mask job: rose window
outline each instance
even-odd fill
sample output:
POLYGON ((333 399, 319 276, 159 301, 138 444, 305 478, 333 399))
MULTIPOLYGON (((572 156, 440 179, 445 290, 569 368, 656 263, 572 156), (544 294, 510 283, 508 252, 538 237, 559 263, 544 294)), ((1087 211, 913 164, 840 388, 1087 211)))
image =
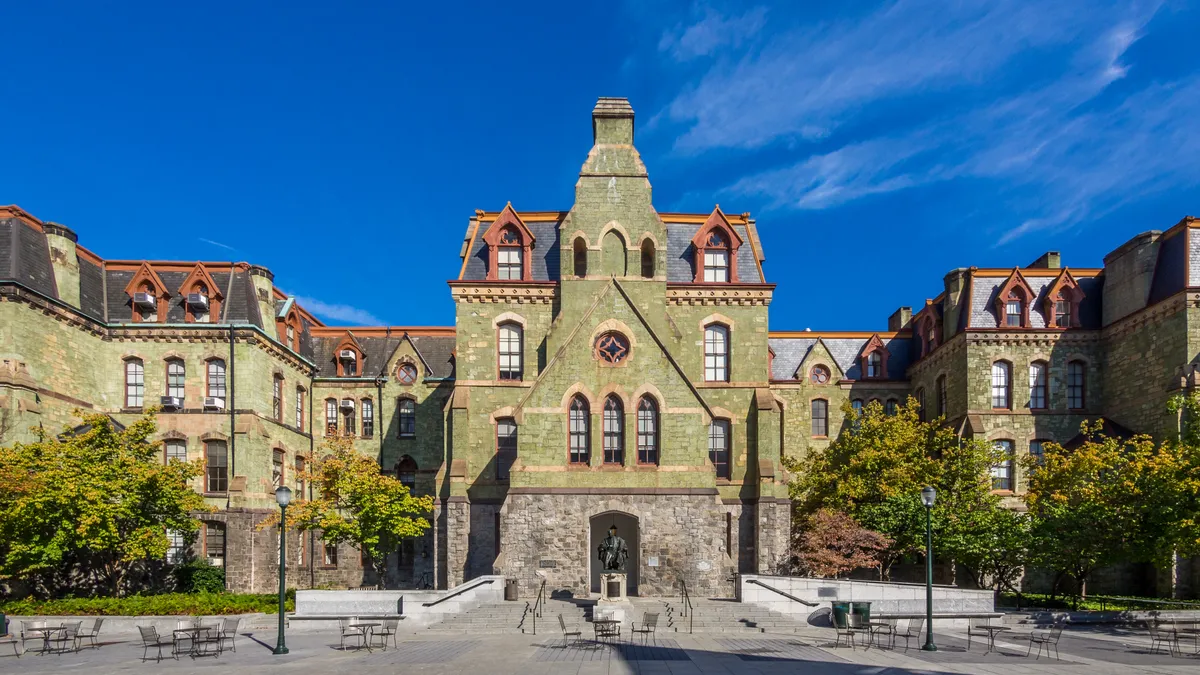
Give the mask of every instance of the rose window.
POLYGON ((610 364, 617 364, 623 362, 629 355, 629 342, 624 335, 614 332, 610 332, 600 335, 595 344, 595 357, 601 361, 610 364))
POLYGON ((829 382, 830 376, 830 371, 823 366, 818 365, 812 368, 810 378, 812 383, 817 384, 825 384, 829 382))

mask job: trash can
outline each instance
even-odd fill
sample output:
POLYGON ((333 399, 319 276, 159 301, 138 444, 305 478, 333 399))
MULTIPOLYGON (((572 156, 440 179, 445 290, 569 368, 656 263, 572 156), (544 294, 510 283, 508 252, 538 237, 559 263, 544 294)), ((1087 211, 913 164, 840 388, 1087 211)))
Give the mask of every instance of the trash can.
POLYGON ((870 623, 870 618, 871 602, 852 602, 851 605, 851 614, 859 616, 864 627, 870 623))
POLYGON ((844 628, 848 626, 847 617, 850 610, 850 603, 835 601, 831 603, 832 607, 831 619, 832 625, 836 628, 844 628))
POLYGON ((516 601, 518 598, 518 579, 507 578, 505 581, 504 600, 509 601, 516 601))

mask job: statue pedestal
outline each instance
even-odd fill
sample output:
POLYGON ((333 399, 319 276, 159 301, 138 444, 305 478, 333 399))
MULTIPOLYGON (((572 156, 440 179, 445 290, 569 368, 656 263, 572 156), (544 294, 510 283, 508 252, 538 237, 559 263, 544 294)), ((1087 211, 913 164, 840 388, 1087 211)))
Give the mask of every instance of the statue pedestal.
POLYGON ((627 595, 626 574, 621 572, 603 572, 600 576, 600 603, 605 603, 628 602, 627 595))
POLYGON ((625 573, 619 572, 603 572, 600 576, 600 597, 593 614, 594 618, 613 619, 625 624, 632 620, 634 616, 633 606, 629 601, 627 595, 627 578, 625 573))

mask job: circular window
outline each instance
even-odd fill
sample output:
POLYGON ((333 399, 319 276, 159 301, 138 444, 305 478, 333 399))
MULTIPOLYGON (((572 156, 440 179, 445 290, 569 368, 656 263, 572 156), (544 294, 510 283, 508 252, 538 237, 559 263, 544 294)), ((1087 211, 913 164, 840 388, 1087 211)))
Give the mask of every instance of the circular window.
POLYGON ((818 365, 813 367, 810 373, 810 381, 815 384, 825 384, 829 382, 830 378, 830 373, 829 369, 822 365, 818 365))
POLYGON ((397 378, 401 384, 412 384, 417 378, 417 369, 411 364, 405 363, 400 365, 397 371, 397 378))
POLYGON ((624 361, 629 355, 629 342, 625 336, 616 332, 607 332, 598 337, 595 344, 595 355, 598 360, 610 364, 618 364, 624 361))

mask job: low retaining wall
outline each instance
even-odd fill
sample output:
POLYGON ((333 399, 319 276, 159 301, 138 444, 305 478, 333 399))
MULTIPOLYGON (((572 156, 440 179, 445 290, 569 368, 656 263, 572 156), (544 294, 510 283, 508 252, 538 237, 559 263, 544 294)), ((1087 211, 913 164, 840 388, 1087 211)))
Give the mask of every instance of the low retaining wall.
MULTIPOLYGON (((170 636, 172 631, 177 627, 177 621, 192 618, 187 616, 78 616, 74 615, 42 616, 24 616, 8 615, 10 633, 19 634, 21 627, 21 621, 46 621, 52 625, 82 621, 84 628, 89 628, 97 617, 104 620, 100 633, 102 641, 107 635, 120 634, 137 634, 137 626, 154 626, 160 636, 170 636)), ((238 632, 276 631, 279 619, 276 614, 253 613, 249 614, 201 617, 203 625, 216 624, 225 618, 240 618, 238 632)))
POLYGON ((413 629, 441 621, 445 616, 470 609, 484 603, 503 601, 504 576, 481 576, 449 590, 438 591, 398 590, 298 590, 296 594, 296 613, 290 617, 292 626, 300 628, 308 627, 326 629, 336 628, 337 618, 347 616, 384 618, 404 615, 403 628, 413 629), (438 602, 430 607, 424 604, 438 602))
MULTIPOLYGON (((872 616, 885 615, 923 614, 926 610, 926 585, 920 584, 756 575, 740 575, 738 589, 738 601, 758 605, 777 612, 803 618, 830 608, 833 601, 860 602, 871 602, 872 616), (810 603, 816 603, 818 607, 809 607, 752 582, 756 581, 810 603)), ((936 615, 970 614, 981 615, 994 613, 994 596, 991 590, 964 589, 953 586, 934 585, 933 590, 933 610, 936 615)), ((944 619, 954 625, 966 625, 966 620, 944 619)))

